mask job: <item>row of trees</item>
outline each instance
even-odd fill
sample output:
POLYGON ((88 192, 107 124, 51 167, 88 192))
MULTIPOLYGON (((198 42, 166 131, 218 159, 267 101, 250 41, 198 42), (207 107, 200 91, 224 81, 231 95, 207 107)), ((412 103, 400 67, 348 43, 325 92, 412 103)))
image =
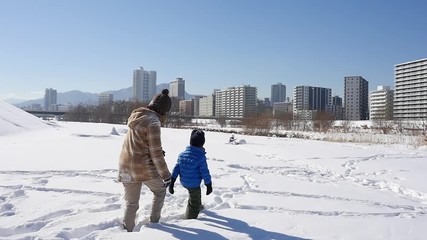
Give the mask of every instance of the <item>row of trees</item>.
POLYGON ((147 103, 144 103, 136 101, 116 101, 109 104, 104 104, 97 106, 93 106, 80 104, 64 115, 64 120, 67 121, 90 122, 105 123, 124 124, 127 120, 132 111, 138 107, 147 106, 147 103))
MULTIPOLYGON (((282 113, 273 115, 272 113, 259 113, 240 119, 229 119, 222 116, 214 119, 222 127, 232 127, 241 128, 246 134, 257 135, 268 135, 273 134, 280 135, 284 131, 303 131, 328 132, 332 131, 339 132, 348 132, 365 130, 385 134, 391 133, 413 135, 427 135, 427 120, 414 121, 392 120, 372 120, 372 126, 355 126, 354 122, 345 120, 336 121, 330 113, 325 111, 318 111, 313 120, 307 120, 299 116, 295 116, 291 113, 282 113)), ((117 101, 110 104, 95 106, 78 105, 64 116, 64 120, 68 121, 91 122, 121 124, 125 124, 132 111, 138 107, 147 106, 147 103, 131 101, 117 101)), ((169 115, 165 123, 165 127, 180 128, 193 127, 198 124, 193 120, 197 117, 174 115, 169 115)))

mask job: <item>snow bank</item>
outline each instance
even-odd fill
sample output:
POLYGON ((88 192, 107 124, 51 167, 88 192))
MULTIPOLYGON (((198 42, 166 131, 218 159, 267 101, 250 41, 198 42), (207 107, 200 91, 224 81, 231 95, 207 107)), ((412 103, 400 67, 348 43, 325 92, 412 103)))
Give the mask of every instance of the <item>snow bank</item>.
POLYGON ((31 130, 46 128, 48 125, 48 123, 22 110, 7 103, 0 99, 0 136, 15 133, 31 130))
POLYGON ((331 142, 354 143, 379 144, 391 145, 396 144, 400 144, 408 146, 417 147, 421 146, 426 145, 426 141, 425 136, 421 135, 417 136, 413 136, 398 134, 383 134, 364 132, 354 132, 350 133, 330 132, 325 133, 313 132, 308 132, 296 131, 294 132, 286 132, 284 136, 291 138, 300 138, 305 139, 327 141, 331 142))

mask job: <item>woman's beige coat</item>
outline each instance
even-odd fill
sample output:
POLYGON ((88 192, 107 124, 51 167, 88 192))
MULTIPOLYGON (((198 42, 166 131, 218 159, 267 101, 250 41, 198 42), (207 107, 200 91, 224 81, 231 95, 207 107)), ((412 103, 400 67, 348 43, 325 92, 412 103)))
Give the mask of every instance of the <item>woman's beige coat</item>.
POLYGON ((159 178, 163 180, 169 179, 171 175, 164 158, 161 141, 161 128, 160 115, 150 109, 141 107, 132 112, 128 120, 128 125, 129 129, 123 144, 120 156, 119 167, 119 182, 142 182, 159 178))

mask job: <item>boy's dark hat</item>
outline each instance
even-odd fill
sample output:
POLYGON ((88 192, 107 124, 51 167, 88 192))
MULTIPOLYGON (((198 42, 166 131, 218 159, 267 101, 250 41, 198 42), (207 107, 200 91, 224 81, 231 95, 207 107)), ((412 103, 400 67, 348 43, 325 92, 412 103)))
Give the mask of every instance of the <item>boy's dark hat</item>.
POLYGON ((193 146, 199 147, 203 147, 203 146, 205 142, 205 135, 203 131, 195 129, 195 130, 192 131, 190 139, 190 145, 193 146))

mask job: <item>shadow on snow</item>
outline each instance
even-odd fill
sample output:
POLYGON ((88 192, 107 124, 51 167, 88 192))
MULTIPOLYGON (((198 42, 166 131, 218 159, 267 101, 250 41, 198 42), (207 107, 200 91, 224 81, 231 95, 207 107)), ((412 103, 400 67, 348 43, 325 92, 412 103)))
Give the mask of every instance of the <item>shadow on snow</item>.
MULTIPOLYGON (((198 219, 210 226, 232 232, 246 234, 250 239, 265 240, 304 240, 306 239, 288 235, 282 233, 274 232, 251 226, 247 223, 241 220, 218 215, 217 213, 206 210, 202 212, 207 216, 198 219)), ((159 230, 167 232, 173 235, 176 239, 197 240, 201 239, 218 240, 228 240, 228 238, 223 236, 219 233, 203 229, 179 226, 175 224, 165 223, 160 224, 162 225, 150 226, 159 230)))

